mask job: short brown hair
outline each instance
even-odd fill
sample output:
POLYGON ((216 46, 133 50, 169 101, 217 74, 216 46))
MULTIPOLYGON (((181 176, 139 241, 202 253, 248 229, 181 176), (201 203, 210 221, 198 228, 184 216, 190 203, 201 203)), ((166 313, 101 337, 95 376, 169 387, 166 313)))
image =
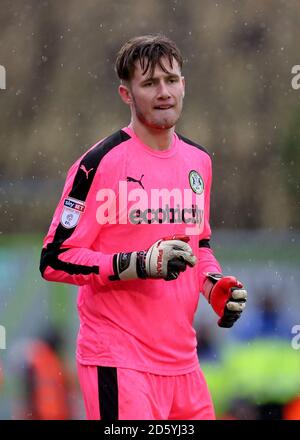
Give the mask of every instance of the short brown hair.
POLYGON ((146 35, 132 38, 122 46, 116 58, 115 69, 120 80, 129 81, 131 80, 134 74, 136 60, 139 61, 144 75, 150 68, 150 76, 152 76, 157 63, 164 72, 168 73, 166 69, 161 62, 161 57, 166 57, 169 61, 171 66, 173 66, 173 57, 178 63, 180 69, 182 69, 183 61, 182 55, 174 42, 167 37, 161 34, 156 35, 146 35))

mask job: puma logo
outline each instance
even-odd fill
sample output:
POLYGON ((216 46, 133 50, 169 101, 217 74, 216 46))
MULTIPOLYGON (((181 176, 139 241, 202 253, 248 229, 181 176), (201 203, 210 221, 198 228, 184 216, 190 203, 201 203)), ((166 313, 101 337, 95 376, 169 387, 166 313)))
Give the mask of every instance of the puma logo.
POLYGON ((85 166, 82 164, 80 167, 80 169, 84 171, 86 175, 87 180, 88 179, 88 175, 93 169, 92 167, 90 170, 86 170, 85 166))
POLYGON ((140 179, 138 180, 139 179, 135 179, 129 176, 127 178, 127 182, 134 182, 138 183, 144 190, 144 187, 141 181, 142 181, 142 179, 144 176, 144 174, 142 174, 140 179))

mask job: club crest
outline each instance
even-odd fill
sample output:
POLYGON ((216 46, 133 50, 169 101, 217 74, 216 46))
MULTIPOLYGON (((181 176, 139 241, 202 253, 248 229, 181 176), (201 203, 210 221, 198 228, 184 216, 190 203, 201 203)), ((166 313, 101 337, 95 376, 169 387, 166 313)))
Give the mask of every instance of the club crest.
POLYGON ((203 180, 201 176, 197 171, 193 170, 189 172, 189 181, 191 189, 197 194, 202 194, 202 193, 204 189, 204 184, 203 180))

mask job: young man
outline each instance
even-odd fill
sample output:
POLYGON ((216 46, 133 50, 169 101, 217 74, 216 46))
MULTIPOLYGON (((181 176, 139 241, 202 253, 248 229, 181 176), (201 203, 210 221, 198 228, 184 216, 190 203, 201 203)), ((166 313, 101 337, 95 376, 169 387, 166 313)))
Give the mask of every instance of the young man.
POLYGON ((176 45, 165 36, 141 36, 128 41, 121 49, 117 57, 116 70, 120 79, 119 94, 131 111, 131 121, 129 125, 96 144, 73 165, 68 174, 64 190, 45 241, 41 259, 41 272, 44 279, 79 285, 78 307, 80 319, 77 353, 78 371, 88 419, 106 420, 129 419, 214 419, 214 412, 212 402, 197 357, 195 332, 192 325, 199 298, 199 291, 203 293, 219 316, 219 326, 231 327, 245 306, 246 292, 240 282, 234 277, 222 275, 220 266, 210 248, 209 212, 211 180, 211 158, 203 147, 175 133, 175 125, 181 114, 185 84, 181 71, 182 57, 176 45))

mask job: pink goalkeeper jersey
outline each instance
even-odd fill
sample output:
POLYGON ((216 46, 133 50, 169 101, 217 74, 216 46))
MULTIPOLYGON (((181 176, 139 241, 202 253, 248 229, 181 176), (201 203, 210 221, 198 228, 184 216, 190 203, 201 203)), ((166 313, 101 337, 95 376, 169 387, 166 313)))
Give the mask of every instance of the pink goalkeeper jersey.
POLYGON ((80 285, 77 304, 80 318, 80 327, 77 344, 77 359, 81 364, 130 368, 165 375, 176 375, 189 372, 197 368, 196 337, 192 324, 204 278, 203 272, 222 272, 209 246, 210 235, 209 216, 211 177, 211 159, 205 149, 180 135, 174 133, 172 146, 166 151, 156 151, 144 144, 128 126, 96 144, 75 163, 69 171, 61 199, 57 207, 48 233, 44 241, 40 267, 43 277, 48 280, 80 285), (158 279, 111 281, 108 277, 113 274, 112 262, 114 253, 147 249, 158 239, 176 234, 187 235, 191 238, 189 243, 198 259, 197 265, 180 274, 177 280, 169 281, 158 279))

